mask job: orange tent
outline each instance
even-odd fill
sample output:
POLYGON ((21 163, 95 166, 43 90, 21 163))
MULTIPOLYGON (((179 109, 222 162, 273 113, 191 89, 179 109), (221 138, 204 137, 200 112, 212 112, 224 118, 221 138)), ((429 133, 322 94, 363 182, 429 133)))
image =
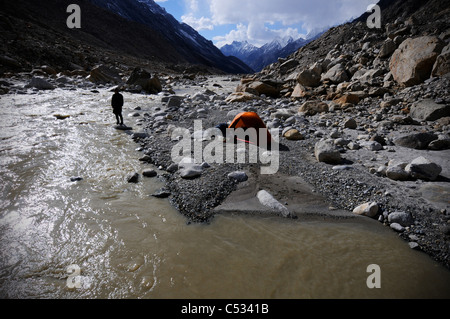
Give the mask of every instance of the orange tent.
MULTIPOLYGON (((259 134, 262 127, 267 134, 267 146, 271 145, 272 138, 270 133, 266 126, 257 113, 253 112, 242 112, 235 116, 232 122, 227 128, 233 129, 242 128, 245 130, 249 128, 255 128, 256 130, 258 141, 257 139, 257 144, 259 147, 260 138, 259 134)), ((244 142, 251 143, 247 138, 244 142)), ((237 140, 241 139, 236 138, 237 140)), ((245 137, 248 138, 248 136, 245 137)))

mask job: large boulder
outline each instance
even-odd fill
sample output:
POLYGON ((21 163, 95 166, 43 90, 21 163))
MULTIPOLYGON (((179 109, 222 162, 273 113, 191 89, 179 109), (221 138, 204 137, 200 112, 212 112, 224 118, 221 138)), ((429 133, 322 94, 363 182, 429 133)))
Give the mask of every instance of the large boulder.
POLYGON ((41 90, 47 90, 54 89, 54 86, 46 80, 43 78, 37 77, 33 77, 30 82, 25 86, 28 87, 32 87, 41 90))
POLYGON ((297 66, 300 63, 295 59, 289 59, 280 65, 280 72, 283 74, 297 66))
POLYGON ((300 85, 311 87, 316 87, 320 85, 321 75, 316 68, 312 68, 310 69, 306 69, 302 71, 298 74, 297 80, 300 85))
POLYGON ((389 39, 387 39, 383 44, 380 49, 378 56, 378 57, 383 58, 387 58, 396 50, 397 46, 393 40, 389 39))
POLYGON ((332 101, 340 105, 346 104, 347 103, 358 104, 360 100, 359 96, 355 94, 349 93, 348 93, 332 101))
POLYGON ((409 173, 405 171, 405 167, 409 164, 408 163, 400 161, 395 161, 391 160, 389 163, 385 173, 386 175, 389 179, 402 181, 407 180, 411 177, 409 173))
POLYGON ((225 100, 225 102, 229 103, 240 102, 244 102, 249 101, 255 99, 259 99, 259 96, 256 95, 251 93, 245 92, 234 92, 236 93, 231 93, 225 100))
POLYGON ((316 158, 319 162, 324 162, 330 164, 339 164, 342 160, 341 155, 339 151, 335 145, 333 140, 331 139, 327 139, 329 140, 322 140, 316 143, 315 145, 314 154, 316 158))
POLYGON ((393 212, 388 215, 388 219, 389 223, 397 223, 404 227, 408 227, 412 225, 414 223, 414 219, 412 215, 409 213, 401 211, 396 211, 398 212, 393 212))
POLYGON ((147 71, 141 68, 137 67, 133 71, 126 83, 127 85, 132 86, 140 86, 142 89, 144 91, 151 94, 156 94, 162 91, 162 86, 160 81, 157 75, 152 75, 147 71))
POLYGON ((379 76, 383 75, 383 70, 376 68, 374 69, 372 69, 368 70, 362 74, 359 78, 359 81, 362 83, 366 83, 373 80, 374 79, 379 76))
POLYGON ((445 47, 444 47, 441 53, 437 58, 432 70, 432 76, 442 76, 450 72, 450 44, 449 44, 445 47))
POLYGON ((429 160, 422 156, 415 159, 409 164, 404 168, 411 176, 411 177, 420 179, 433 181, 437 179, 442 170, 441 166, 429 160))
POLYGON ((432 99, 425 99, 416 102, 412 104, 410 111, 410 116, 415 119, 421 121, 434 121, 444 117, 450 116, 450 104, 438 104, 432 99))
POLYGON ((394 140, 394 144, 400 146, 408 148, 417 149, 427 149, 428 145, 433 141, 438 139, 438 136, 433 133, 425 132, 423 133, 414 133, 405 135, 398 138, 394 140))
POLYGON ((299 83, 297 83, 293 90, 293 91, 291 94, 291 98, 302 98, 308 95, 308 92, 304 86, 303 86, 299 83))
POLYGON ((249 83, 247 86, 251 89, 255 90, 260 95, 265 94, 263 95, 274 97, 278 97, 280 92, 280 90, 276 87, 264 82, 260 81, 256 81, 249 83))
POLYGON ((119 73, 119 72, 120 71, 113 67, 109 67, 101 64, 95 67, 91 70, 89 75, 87 79, 94 83, 112 83, 116 84, 121 82, 123 80, 122 79, 119 73))
POLYGON ((416 38, 409 38, 401 43, 397 50, 392 55, 390 63, 390 69, 395 81, 404 86, 410 86, 418 84, 429 78, 434 64, 437 58, 441 52, 444 46, 443 42, 439 38, 432 36, 423 36, 416 38))
POLYGON ((329 110, 328 104, 324 102, 316 100, 312 100, 306 102, 301 105, 298 111, 302 113, 305 113, 305 115, 314 115, 318 113, 328 112, 329 110))
POLYGON ((349 79, 349 77, 345 68, 342 64, 338 63, 329 69, 326 73, 322 74, 321 79, 323 81, 328 80, 332 82, 333 83, 338 84, 342 82, 350 80, 349 79))

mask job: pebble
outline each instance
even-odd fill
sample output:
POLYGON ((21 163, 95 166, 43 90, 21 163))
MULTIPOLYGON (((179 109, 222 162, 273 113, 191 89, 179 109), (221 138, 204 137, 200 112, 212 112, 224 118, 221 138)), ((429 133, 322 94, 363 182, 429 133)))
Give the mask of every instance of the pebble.
POLYGON ((396 231, 399 232, 403 232, 405 231, 405 227, 404 227, 397 223, 392 223, 390 224, 390 228, 391 228, 396 231))
POLYGON ((185 179, 190 179, 200 177, 203 171, 203 167, 201 165, 190 163, 182 163, 184 164, 179 164, 179 168, 180 176, 185 179))
POLYGON ((168 190, 164 188, 161 189, 151 195, 154 197, 159 198, 166 198, 170 196, 171 194, 172 193, 168 190))
POLYGON ((229 173, 227 176, 232 179, 233 179, 238 182, 242 182, 247 180, 248 178, 246 172, 242 171, 236 171, 229 173))
POLYGON ((132 173, 127 176, 126 179, 128 183, 137 183, 139 180, 139 175, 136 171, 135 173, 132 173))
POLYGON ((256 196, 261 204, 280 214, 285 217, 291 216, 290 215, 290 213, 288 209, 282 204, 273 197, 270 193, 265 190, 262 190, 258 191, 257 196, 256 196))
POLYGON ((148 170, 144 170, 142 173, 143 176, 148 177, 153 177, 157 176, 157 172, 155 170, 151 169, 146 169, 148 170))
POLYGON ((353 211, 354 214, 361 215, 369 217, 375 217, 378 213, 379 207, 377 203, 375 202, 367 202, 356 207, 353 211))
POLYGON ((397 223, 404 227, 405 227, 409 226, 413 224, 414 220, 411 214, 404 212, 396 211, 398 212, 393 212, 388 215, 388 219, 389 223, 397 223))

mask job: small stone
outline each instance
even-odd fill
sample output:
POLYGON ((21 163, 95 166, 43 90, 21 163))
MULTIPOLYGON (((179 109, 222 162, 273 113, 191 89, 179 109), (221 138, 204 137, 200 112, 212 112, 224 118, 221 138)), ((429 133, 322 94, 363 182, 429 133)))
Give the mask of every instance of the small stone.
POLYGON ((33 77, 29 83, 29 84, 26 85, 26 87, 33 87, 40 90, 49 90, 54 89, 54 86, 44 79, 39 77, 33 77))
POLYGON ((62 120, 66 119, 70 117, 70 115, 65 115, 57 114, 52 115, 57 119, 62 120))
POLYGON ((404 227, 407 227, 413 224, 414 220, 411 214, 404 212, 399 211, 397 212, 389 213, 388 218, 389 223, 397 223, 404 227))
POLYGON ((167 167, 166 171, 170 173, 173 173, 177 171, 178 169, 178 164, 174 163, 173 163, 167 167))
POLYGON ((341 135, 339 131, 340 130, 335 129, 330 133, 330 137, 335 139, 340 137, 341 135))
POLYGON ((329 110, 328 104, 324 102, 315 100, 311 100, 306 102, 301 105, 298 111, 298 112, 303 113, 306 115, 314 115, 318 113, 328 112, 329 110))
POLYGON ((183 158, 178 165, 180 176, 185 179, 192 179, 201 176, 201 175, 203 171, 203 167, 200 165, 193 162, 195 161, 191 158, 183 158))
POLYGON ((159 190, 153 194, 152 195, 153 197, 162 198, 166 198, 170 196, 171 194, 172 193, 168 190, 164 188, 159 190))
POLYGON ((350 165, 335 165, 337 166, 333 166, 332 169, 335 170, 347 170, 352 169, 352 166, 350 165))
POLYGON ((247 174, 243 171, 236 171, 229 173, 227 176, 232 179, 233 179, 238 182, 242 182, 247 180, 248 178, 247 174))
POLYGON ((143 139, 148 137, 149 136, 148 133, 144 132, 136 132, 134 133, 133 133, 131 137, 134 139, 143 139))
POLYGON ((146 155, 142 156, 140 159, 139 157, 139 161, 146 162, 150 162, 152 158, 150 157, 152 156, 146 155))
POLYGON ((315 149, 314 153, 316 158, 319 162, 323 162, 331 164, 339 164, 342 160, 341 155, 339 151, 334 144, 334 140, 324 140, 317 142, 315 145, 315 149))
POLYGON ((260 190, 257 194, 257 196, 256 196, 261 204, 280 214, 285 217, 289 217, 291 215, 288 209, 273 197, 271 194, 264 190, 260 190))
POLYGON ((126 179, 128 183, 137 183, 139 179, 139 174, 135 172, 136 173, 129 174, 126 179))
POLYGON ((406 229, 404 227, 397 223, 392 223, 391 225, 390 223, 390 228, 391 228, 398 232, 402 232, 406 229))
POLYGON ((379 208, 377 203, 375 202, 367 202, 355 208, 353 211, 354 214, 361 215, 374 218, 377 215, 379 208))
POLYGON ((155 170, 151 169, 146 169, 148 170, 144 170, 142 173, 143 176, 148 177, 153 177, 157 176, 157 172, 155 170))
POLYGON ((363 146, 367 149, 373 151, 378 151, 383 149, 383 147, 379 142, 375 141, 365 141, 360 144, 363 146))
POLYGON ((347 144, 347 148, 351 150, 359 150, 361 146, 360 145, 359 143, 351 142, 347 144))
POLYGON ((303 140, 304 138, 302 134, 296 129, 290 129, 283 135, 286 139, 291 140, 303 140))
POLYGON ((410 174, 406 171, 400 166, 388 166, 388 168, 386 170, 386 175, 389 179, 403 181, 407 180, 410 178, 410 174))
POLYGON ((355 119, 351 118, 347 120, 346 120, 344 124, 344 127, 347 128, 351 129, 355 129, 357 128, 357 124, 355 119))

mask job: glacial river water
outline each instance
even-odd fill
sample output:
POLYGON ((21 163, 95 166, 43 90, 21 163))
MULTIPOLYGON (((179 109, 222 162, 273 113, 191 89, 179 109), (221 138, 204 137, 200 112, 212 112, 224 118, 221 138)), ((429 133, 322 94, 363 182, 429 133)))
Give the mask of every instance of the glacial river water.
MULTIPOLYGON (((300 222, 276 217, 261 217, 229 214, 216 216, 210 224, 191 224, 171 206, 168 200, 149 196, 164 185, 158 178, 146 178, 135 184, 126 183, 125 177, 129 173, 152 167, 137 160, 142 156, 128 134, 113 128, 114 120, 109 104, 111 93, 106 90, 95 93, 85 90, 58 90, 20 95, 4 95, 0 97, 0 298, 295 298, 450 298, 450 272, 419 251, 413 250, 392 231, 381 225, 362 225, 355 222, 337 223, 321 221, 300 222), (367 266, 378 264, 380 288, 369 288, 367 266), (56 119, 55 114, 71 116, 64 119, 56 119), (71 182, 73 176, 83 177, 80 181, 71 182)), ((125 123, 137 128, 134 118, 126 116, 140 105, 144 111, 158 103, 158 97, 125 94, 125 123)))

